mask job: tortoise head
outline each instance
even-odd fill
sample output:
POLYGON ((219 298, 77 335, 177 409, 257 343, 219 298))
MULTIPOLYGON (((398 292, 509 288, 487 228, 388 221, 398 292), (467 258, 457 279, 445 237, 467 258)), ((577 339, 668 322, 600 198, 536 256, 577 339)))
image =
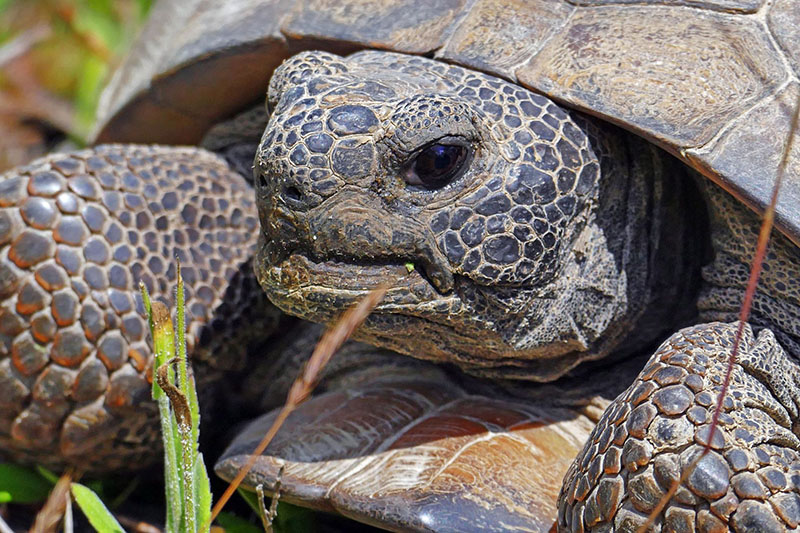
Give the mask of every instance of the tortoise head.
POLYGON ((618 300, 624 297, 612 282, 602 290, 580 283, 580 279, 614 276, 615 264, 593 222, 599 195, 600 163, 587 134, 587 125, 544 97, 497 78, 423 58, 383 52, 364 52, 345 58, 321 52, 306 52, 287 61, 274 74, 267 99, 272 113, 256 157, 255 172, 262 233, 255 271, 272 301, 288 313, 319 322, 328 321, 380 283, 390 286, 386 298, 357 334, 361 339, 421 358, 453 362, 473 374, 541 380, 554 379, 587 357, 597 357, 595 340, 623 316, 618 300))

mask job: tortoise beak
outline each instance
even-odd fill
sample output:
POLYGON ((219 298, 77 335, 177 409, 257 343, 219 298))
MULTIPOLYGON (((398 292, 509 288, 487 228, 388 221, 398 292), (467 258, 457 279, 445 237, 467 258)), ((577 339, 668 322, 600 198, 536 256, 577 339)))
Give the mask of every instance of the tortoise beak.
POLYGON ((286 206, 279 200, 272 202, 261 223, 266 243, 263 256, 270 264, 276 265, 292 254, 301 254, 317 262, 333 261, 356 268, 368 265, 372 267, 383 265, 392 270, 412 263, 440 294, 447 294, 453 291, 454 278, 449 264, 436 245, 433 234, 427 226, 408 215, 401 216, 386 209, 377 195, 346 187, 315 207, 301 211, 294 206, 286 206))

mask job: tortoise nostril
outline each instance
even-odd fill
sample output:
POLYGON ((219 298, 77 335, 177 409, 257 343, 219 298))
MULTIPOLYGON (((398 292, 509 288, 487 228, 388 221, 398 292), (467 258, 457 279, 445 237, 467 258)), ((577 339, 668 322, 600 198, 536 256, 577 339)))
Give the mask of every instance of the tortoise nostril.
POLYGON ((288 186, 284 188, 284 198, 295 203, 302 201, 302 194, 297 187, 293 186, 288 186))

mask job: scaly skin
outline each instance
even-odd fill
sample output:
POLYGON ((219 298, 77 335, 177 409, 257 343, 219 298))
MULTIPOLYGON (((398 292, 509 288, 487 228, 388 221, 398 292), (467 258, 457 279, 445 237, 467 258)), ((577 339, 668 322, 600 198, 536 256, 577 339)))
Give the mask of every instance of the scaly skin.
POLYGON ((257 198, 263 233, 256 263, 257 274, 272 301, 287 312, 314 321, 326 321, 380 281, 391 286, 385 301, 360 331, 361 339, 408 354, 454 363, 469 373, 487 377, 548 381, 562 376, 581 362, 636 350, 687 314, 698 258, 684 235, 691 184, 682 170, 643 142, 563 110, 542 97, 492 77, 435 62, 394 54, 365 52, 344 60, 324 53, 302 53, 283 65, 272 79, 268 98, 273 111, 257 159, 257 198), (436 191, 405 183, 408 165, 418 151, 441 137, 468 146, 472 157, 463 174, 436 191))
MULTIPOLYGON (((702 324, 679 331, 662 344, 635 382, 609 407, 566 476, 561 495, 559 526, 566 531, 602 529, 613 525, 618 530, 634 530, 642 525, 656 504, 707 443, 711 424, 737 327, 714 321, 736 319, 749 271, 749 260, 756 243, 759 219, 723 191, 707 183, 705 192, 711 212, 715 259, 702 270, 705 283, 698 302, 702 324)), ((758 333, 747 326, 712 448, 653 524, 664 531, 726 531, 779 531, 797 528, 800 520, 800 440, 797 433, 800 426, 800 374, 796 360, 800 325, 800 295, 797 281, 800 277, 800 255, 794 245, 778 233, 770 245, 760 291, 756 296, 750 321, 758 333)))
POLYGON ((242 369, 249 339, 274 327, 278 315, 255 286, 250 263, 257 223, 250 187, 218 157, 200 149, 111 145, 69 154, 56 154, 8 172, 0 180, 0 449, 12 458, 58 468, 70 465, 84 472, 139 468, 157 459, 160 443, 156 409, 151 399, 152 362, 137 284, 142 281, 154 297, 170 302, 175 280, 174 256, 181 259, 186 283, 188 340, 193 357, 206 363, 198 367, 202 381, 213 381, 222 370, 242 369), (255 322, 263 325, 259 332, 244 326, 255 322))

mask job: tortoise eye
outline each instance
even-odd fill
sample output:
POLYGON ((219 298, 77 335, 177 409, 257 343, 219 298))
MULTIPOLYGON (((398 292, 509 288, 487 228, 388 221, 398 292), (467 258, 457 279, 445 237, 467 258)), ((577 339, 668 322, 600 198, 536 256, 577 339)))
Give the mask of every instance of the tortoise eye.
POLYGON ((419 152, 406 173, 406 181, 412 185, 420 185, 429 189, 437 189, 445 186, 456 177, 463 168, 467 159, 468 151, 466 147, 458 145, 441 144, 437 143, 428 146, 419 152))

